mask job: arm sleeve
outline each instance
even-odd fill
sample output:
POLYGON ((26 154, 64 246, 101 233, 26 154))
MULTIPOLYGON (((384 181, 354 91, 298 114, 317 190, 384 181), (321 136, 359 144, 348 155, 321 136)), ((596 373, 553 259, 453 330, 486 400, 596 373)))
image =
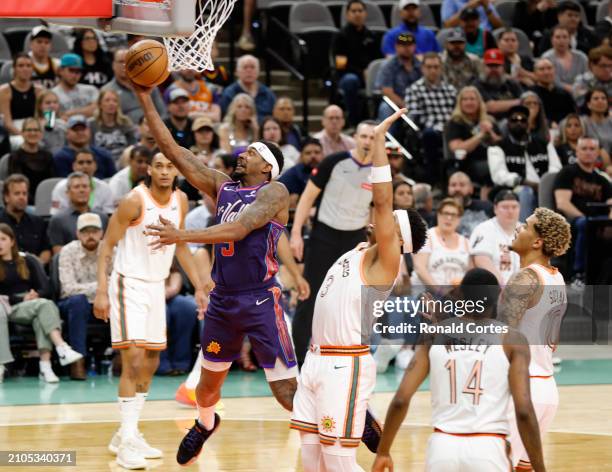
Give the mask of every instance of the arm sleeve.
POLYGON ((393 78, 391 74, 390 60, 384 62, 377 74, 375 81, 375 88, 380 89, 383 87, 393 87, 393 78))
POLYGON ((450 0, 444 0, 441 7, 441 21, 444 22, 446 21, 455 14, 458 10, 454 1, 450 0))
POLYGON ((57 245, 61 246, 65 244, 63 237, 63 233, 61 225, 61 221, 54 217, 52 217, 49 222, 47 234, 48 234, 49 242, 52 247, 57 245))
POLYGON ((488 147, 487 155, 488 159, 488 164, 491 178, 496 185, 512 187, 518 183, 518 174, 508 171, 505 160, 505 152, 498 146, 488 147))
POLYGON ((552 142, 547 143, 547 152, 549 157, 549 161, 548 172, 558 172, 562 167, 558 154, 552 142))
POLYGON ((397 35, 395 28, 387 32, 383 37, 382 44, 381 48, 383 55, 391 55, 395 54, 395 48, 394 46, 395 38, 397 35))
POLYGON ((556 177, 554 184, 553 190, 561 189, 568 190, 572 190, 573 186, 573 176, 571 175, 570 168, 566 167, 559 172, 556 177))
POLYGON ((336 164, 349 156, 349 153, 338 153, 327 156, 318 166, 317 168, 317 172, 315 175, 311 175, 310 179, 319 189, 324 189, 329 180, 333 170, 336 164))
POLYGON ((343 32, 339 32, 334 35, 332 39, 331 47, 332 55, 335 56, 340 55, 347 56, 347 46, 343 32))

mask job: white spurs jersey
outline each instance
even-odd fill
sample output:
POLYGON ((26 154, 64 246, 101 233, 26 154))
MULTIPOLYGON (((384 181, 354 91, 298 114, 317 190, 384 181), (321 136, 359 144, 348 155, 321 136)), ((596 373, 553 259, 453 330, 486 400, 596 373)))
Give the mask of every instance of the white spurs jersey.
POLYGON ((346 346, 363 345, 371 327, 369 315, 364 319, 364 314, 372 312, 372 306, 375 301, 383 301, 387 299, 391 289, 383 291, 367 286, 363 276, 363 261, 368 245, 362 242, 354 249, 346 253, 337 260, 328 271, 316 297, 312 328, 312 343, 321 346, 346 346), (361 338, 363 329, 364 339, 361 338))
POLYGON ((170 245, 154 250, 148 245, 157 238, 144 235, 147 225, 158 224, 160 215, 173 223, 176 227, 180 226, 183 215, 181 205, 180 191, 176 190, 172 194, 169 203, 163 206, 154 200, 149 189, 142 183, 131 191, 139 195, 142 201, 140 217, 128 227, 123 238, 119 241, 115 258, 114 270, 124 276, 150 282, 165 280, 168 276, 173 259, 176 245, 170 245))
POLYGON ((466 340, 467 344, 432 345, 429 352, 430 366, 430 381, 433 427, 447 433, 465 434, 478 433, 487 433, 508 434, 509 428, 507 411, 510 394, 508 375, 510 365, 500 341, 495 344, 475 336, 466 340))
POLYGON ((543 291, 537 304, 526 310, 519 324, 518 329, 527 339, 530 345, 531 359, 529 370, 530 376, 541 376, 545 377, 554 375, 553 362, 553 353, 558 342, 560 326, 567 307, 567 298, 564 279, 562 275, 556 268, 550 269, 538 264, 532 264, 527 267, 536 272, 543 287, 543 291))
MULTIPOLYGON (((436 228, 429 228, 426 245, 419 252, 420 254, 425 253, 429 254, 427 269, 436 284, 442 286, 449 286, 455 284, 460 281, 469 268, 470 257, 469 242, 464 236, 460 235, 457 247, 451 249, 442 241, 436 228)), ((417 286, 424 285, 414 270, 412 278, 412 285, 417 286)))

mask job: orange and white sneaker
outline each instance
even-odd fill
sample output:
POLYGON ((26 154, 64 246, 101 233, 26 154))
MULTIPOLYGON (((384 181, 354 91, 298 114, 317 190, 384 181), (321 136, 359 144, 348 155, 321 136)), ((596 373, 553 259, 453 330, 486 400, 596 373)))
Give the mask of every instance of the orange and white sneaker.
POLYGON ((183 405, 188 406, 195 408, 196 406, 196 398, 195 389, 188 389, 185 382, 182 382, 178 388, 175 395, 175 400, 179 403, 183 405))

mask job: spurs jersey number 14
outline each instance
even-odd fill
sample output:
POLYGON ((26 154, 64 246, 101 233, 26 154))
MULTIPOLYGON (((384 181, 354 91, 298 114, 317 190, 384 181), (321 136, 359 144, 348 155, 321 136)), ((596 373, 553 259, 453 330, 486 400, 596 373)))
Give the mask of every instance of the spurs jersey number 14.
POLYGON ((509 362, 501 344, 482 344, 479 339, 473 338, 464 344, 432 345, 429 352, 432 412, 433 427, 445 432, 463 434, 478 433, 490 433, 507 434, 509 430, 507 415, 507 408, 510 395, 508 376, 509 362))
POLYGON ((138 219, 131 224, 126 231, 124 237, 119 241, 116 254, 114 267, 115 271, 124 276, 150 282, 165 280, 168 276, 173 259, 176 245, 168 245, 154 250, 149 244, 157 238, 145 235, 146 225, 159 224, 161 216, 170 221, 177 227, 181 225, 182 214, 180 194, 178 190, 173 192, 169 202, 165 205, 161 205, 155 201, 146 185, 142 184, 131 190, 141 197, 141 213, 138 219))

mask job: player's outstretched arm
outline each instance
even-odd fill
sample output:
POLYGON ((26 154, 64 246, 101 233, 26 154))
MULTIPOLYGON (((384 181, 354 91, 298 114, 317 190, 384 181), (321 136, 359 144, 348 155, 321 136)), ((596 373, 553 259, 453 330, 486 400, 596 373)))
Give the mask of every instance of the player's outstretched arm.
POLYGON ((132 195, 128 194, 120 203, 117 209, 110 219, 97 259, 97 288, 94 303, 94 314, 96 318, 108 321, 110 306, 108 295, 108 275, 113 259, 113 251, 119 240, 123 238, 130 223, 138 218, 142 210, 141 205, 141 199, 136 195, 132 195))
POLYGON ((279 218, 287 211, 288 191, 282 183, 272 182, 259 190, 255 201, 245 209, 235 221, 218 224, 202 230, 182 230, 175 227, 168 221, 160 217, 160 225, 148 225, 146 235, 159 238, 151 244, 155 247, 179 243, 193 242, 214 244, 242 240, 252 231, 263 226, 276 217, 279 218))
POLYGON ((530 352, 526 338, 517 332, 511 335, 516 338, 521 338, 520 341, 511 340, 509 345, 503 345, 510 361, 509 378, 510 388, 514 403, 517 424, 521 439, 529 457, 534 472, 544 472, 545 468, 542 449, 539 427, 531 399, 529 374, 530 352))
POLYGON ((526 310, 534 305, 536 296, 541 289, 538 275, 531 269, 525 267, 511 277, 501 295, 501 300, 499 306, 500 319, 511 327, 516 328, 524 315, 526 310))
POLYGON ((390 449, 395 438, 408 411, 409 405, 412 397, 429 373, 430 366, 429 361, 429 345, 418 345, 415 354, 407 367, 399 387, 389 406, 383 428, 383 432, 378 449, 376 459, 372 468, 372 472, 383 472, 387 469, 393 471, 393 466, 390 455, 390 449))
POLYGON ((392 284, 398 273, 401 251, 399 239, 397 234, 393 209, 393 190, 388 158, 385 149, 386 134, 391 125, 405 113, 407 109, 400 109, 375 127, 372 178, 372 197, 374 209, 374 229, 377 245, 377 259, 372 266, 366 268, 366 278, 371 270, 376 270, 375 276, 369 278, 377 284, 388 285, 392 284), (378 183, 377 170, 381 171, 389 168, 385 177, 381 177, 378 183))
POLYGON ((162 153, 170 160, 192 185, 216 200, 218 189, 222 183, 231 180, 227 175, 208 167, 190 151, 178 145, 159 115, 154 105, 150 94, 153 89, 140 86, 132 82, 132 86, 144 112, 149 127, 162 153))

